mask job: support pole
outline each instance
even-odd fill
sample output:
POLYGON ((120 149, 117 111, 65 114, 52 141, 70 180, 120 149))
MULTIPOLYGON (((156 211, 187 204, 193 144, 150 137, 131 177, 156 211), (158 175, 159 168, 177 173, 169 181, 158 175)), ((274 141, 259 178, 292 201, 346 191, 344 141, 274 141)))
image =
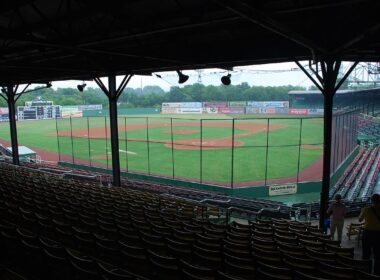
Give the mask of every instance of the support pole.
POLYGON ((11 86, 7 86, 7 99, 9 114, 10 132, 11 140, 12 152, 13 164, 15 165, 19 165, 19 161, 18 142, 17 134, 16 117, 15 102, 16 102, 15 98, 15 94, 14 87, 10 85, 11 86))
POLYGON ((324 97, 324 134, 323 157, 323 166, 322 183, 322 187, 320 195, 320 219, 319 221, 320 229, 323 229, 324 221, 327 215, 326 211, 327 211, 329 200, 330 178, 331 153, 332 126, 332 119, 333 97, 335 92, 326 90, 324 97))
POLYGON ((337 84, 338 73, 342 62, 331 57, 326 57, 320 61, 322 76, 317 71, 313 71, 317 79, 314 79, 308 71, 297 61, 295 62, 305 74, 321 91, 324 97, 324 134, 323 157, 322 189, 320 195, 320 209, 319 226, 322 230, 324 223, 324 221, 327 215, 326 211, 328 207, 329 200, 330 178, 331 154, 332 127, 333 105, 333 98, 336 92, 359 62, 357 61, 352 65, 337 84))
MULTIPOLYGON (((114 186, 121 186, 120 167, 119 146, 117 110, 117 101, 120 96, 133 75, 125 75, 118 88, 116 85, 116 75, 112 72, 108 77, 108 90, 99 77, 93 79, 106 95, 108 97, 109 105, 110 128, 111 134, 111 141, 112 161, 113 183, 114 186)), ((108 156, 107 161, 108 163, 108 156)))
POLYGON ((116 88, 116 75, 112 74, 108 77, 109 91, 109 97, 108 95, 109 103, 110 126, 111 136, 111 141, 112 161, 113 183, 114 186, 121 186, 120 170, 119 147, 118 131, 117 108, 117 100, 118 98, 116 88))

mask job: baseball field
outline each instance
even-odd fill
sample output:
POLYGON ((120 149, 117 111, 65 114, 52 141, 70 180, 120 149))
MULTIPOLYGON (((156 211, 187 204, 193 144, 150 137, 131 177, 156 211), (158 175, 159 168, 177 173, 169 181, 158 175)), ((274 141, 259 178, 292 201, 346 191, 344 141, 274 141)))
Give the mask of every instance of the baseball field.
MULTIPOLYGON (((323 136, 323 119, 310 117, 239 115, 162 115, 119 116, 118 121, 120 162, 123 171, 127 171, 227 186, 246 186, 303 181, 316 181, 321 179, 321 164, 323 136)), ((52 161, 60 160, 82 164, 111 168, 111 153, 109 119, 105 117, 89 117, 51 120, 21 121, 17 123, 19 143, 34 149, 43 160, 52 161)), ((4 122, 0 124, 0 144, 9 145, 9 124, 4 122)))

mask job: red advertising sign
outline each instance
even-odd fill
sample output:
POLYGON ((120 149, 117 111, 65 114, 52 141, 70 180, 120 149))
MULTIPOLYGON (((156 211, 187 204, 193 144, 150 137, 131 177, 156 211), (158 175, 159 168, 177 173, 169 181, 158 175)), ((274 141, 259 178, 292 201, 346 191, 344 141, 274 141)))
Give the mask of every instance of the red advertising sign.
POLYGON ((289 114, 298 115, 308 115, 308 109, 300 109, 296 108, 293 108, 289 109, 289 114))
POLYGON ((8 114, 8 108, 6 107, 0 107, 0 114, 8 114))
POLYGON ((244 114, 245 112, 245 108, 218 108, 218 114, 244 114))
POLYGON ((218 113, 221 114, 230 114, 232 109, 233 108, 218 108, 218 113))
POLYGON ((267 107, 265 110, 266 113, 269 114, 275 114, 276 113, 276 109, 275 108, 271 108, 267 107))

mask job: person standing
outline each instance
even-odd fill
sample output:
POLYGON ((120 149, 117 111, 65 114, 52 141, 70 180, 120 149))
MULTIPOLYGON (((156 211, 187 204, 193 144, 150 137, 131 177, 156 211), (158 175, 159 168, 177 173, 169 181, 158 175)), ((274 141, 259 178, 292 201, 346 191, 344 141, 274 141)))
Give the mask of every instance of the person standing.
POLYGON ((344 224, 344 220, 346 213, 346 206, 341 202, 342 198, 340 194, 336 194, 338 195, 335 195, 335 200, 330 206, 327 211, 327 213, 330 217, 331 222, 330 223, 330 229, 331 237, 334 241, 334 237, 336 231, 337 233, 337 239, 340 243, 342 239, 343 228, 344 224))
POLYGON ((364 219, 364 230, 362 238, 362 248, 363 252, 362 259, 370 259, 371 254, 371 250, 373 250, 374 266, 374 274, 380 275, 380 194, 372 194, 371 200, 373 205, 368 207, 363 208, 359 217, 359 222, 362 222, 364 219))

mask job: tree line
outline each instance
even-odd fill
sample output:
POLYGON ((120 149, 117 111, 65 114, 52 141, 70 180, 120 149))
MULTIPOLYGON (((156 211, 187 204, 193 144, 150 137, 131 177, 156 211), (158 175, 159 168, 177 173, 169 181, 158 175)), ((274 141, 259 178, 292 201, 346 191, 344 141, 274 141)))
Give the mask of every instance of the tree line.
MULTIPOLYGON (((161 107, 161 103, 166 102, 192 102, 196 101, 200 102, 211 101, 288 101, 288 92, 292 90, 307 90, 303 87, 290 85, 278 86, 251 86, 245 82, 238 85, 220 86, 197 84, 187 85, 183 87, 173 86, 167 92, 158 86, 146 86, 142 88, 126 88, 119 99, 119 108, 126 108, 149 107, 161 107)), ((22 95, 17 102, 16 106, 23 106, 26 101, 34 100, 40 97, 44 100, 49 100, 58 105, 102 104, 104 108, 108 107, 108 101, 104 93, 98 88, 87 87, 83 92, 79 92, 76 88, 60 88, 56 89, 50 88, 44 88, 22 95)), ((0 97, 0 107, 7 107, 6 102, 0 97)))

